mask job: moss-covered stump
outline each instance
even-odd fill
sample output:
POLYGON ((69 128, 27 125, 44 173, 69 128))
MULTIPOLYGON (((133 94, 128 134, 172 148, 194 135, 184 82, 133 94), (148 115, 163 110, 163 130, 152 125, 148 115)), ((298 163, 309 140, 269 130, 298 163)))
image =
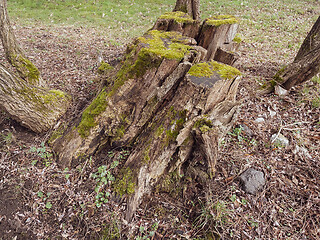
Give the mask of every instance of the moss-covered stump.
POLYGON ((176 172, 181 175, 185 174, 192 169, 193 173, 199 175, 201 184, 206 187, 206 181, 215 175, 218 152, 218 144, 224 134, 229 130, 233 123, 239 105, 235 99, 241 73, 236 69, 226 65, 212 61, 208 63, 201 63, 193 65, 185 76, 181 81, 175 91, 166 96, 167 104, 163 105, 153 117, 146 127, 137 137, 134 144, 134 149, 123 168, 129 168, 133 174, 134 193, 130 194, 128 200, 127 219, 130 219, 137 207, 140 203, 144 194, 150 193, 153 188, 158 185, 162 185, 161 180, 164 175, 176 172), (196 148, 201 157, 201 168, 197 168, 197 164, 194 158, 194 152, 196 148))
MULTIPOLYGON (((196 176, 206 189, 208 181, 215 173, 218 151, 218 143, 232 125, 239 105, 235 99, 241 73, 233 67, 215 61, 201 62, 207 54, 207 50, 200 46, 195 46, 195 40, 175 31, 165 31, 151 30, 143 36, 138 38, 128 47, 122 64, 110 79, 112 80, 109 85, 104 87, 94 100, 83 112, 77 123, 65 131, 54 141, 53 148, 58 158, 58 163, 63 167, 75 167, 90 155, 100 150, 109 151, 114 148, 123 147, 132 149, 130 155, 119 171, 113 186, 114 193, 127 199, 127 219, 131 218, 141 201, 143 196, 148 193, 165 179, 167 174, 174 172, 180 174, 190 172, 189 176, 196 176), (201 157, 201 161, 196 159, 196 155, 201 157)), ((180 17, 182 13, 176 12, 180 17)))
POLYGON ((36 132, 40 133, 48 130, 55 125, 57 120, 66 112, 70 102, 70 97, 58 90, 51 90, 39 87, 36 87, 27 83, 18 77, 12 74, 0 64, 0 107, 7 111, 11 116, 23 125, 36 132))
POLYGON ((59 163, 63 166, 68 166, 77 164, 81 157, 94 153, 98 149, 103 146, 108 147, 121 146, 130 144, 145 127, 160 106, 165 100, 170 91, 176 87, 180 80, 190 68, 191 64, 186 61, 196 58, 197 52, 192 49, 190 38, 185 37, 176 32, 163 32, 152 30, 147 33, 142 37, 137 38, 132 45, 129 46, 123 63, 119 70, 113 77, 113 82, 107 87, 103 89, 88 107, 84 110, 78 124, 67 130, 61 138, 55 141, 54 148, 59 158, 59 163))
POLYGON ((182 35, 187 36, 192 38, 196 38, 199 32, 200 26, 200 22, 199 20, 195 20, 188 14, 184 12, 178 11, 174 12, 168 12, 160 16, 157 20, 155 24, 152 29, 156 30, 165 31, 173 31, 180 32, 182 35))
MULTIPOLYGON (((199 45, 203 47, 208 50, 208 53, 205 60, 210 60, 215 58, 215 55, 219 47, 223 49, 225 45, 230 46, 231 42, 235 46, 237 45, 233 43, 237 31, 238 25, 238 19, 233 16, 229 15, 218 15, 207 19, 203 22, 201 30, 199 35, 197 39, 199 45)), ((231 50, 233 49, 228 49, 231 50)))

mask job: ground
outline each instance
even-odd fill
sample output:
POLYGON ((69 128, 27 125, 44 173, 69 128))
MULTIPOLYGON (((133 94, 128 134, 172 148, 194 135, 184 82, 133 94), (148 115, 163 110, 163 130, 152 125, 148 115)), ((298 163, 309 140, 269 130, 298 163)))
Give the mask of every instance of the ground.
MULTIPOLYGON (((281 65, 292 60, 295 52, 289 51, 281 55, 276 50, 265 48, 263 42, 255 44, 244 42, 239 50, 240 58, 236 65, 243 74, 243 79, 239 89, 238 98, 242 103, 237 122, 221 144, 220 158, 217 167, 217 173, 213 180, 213 199, 209 206, 201 202, 203 195, 197 186, 189 186, 185 191, 194 197, 194 201, 186 202, 174 192, 158 191, 150 195, 138 210, 132 222, 128 223, 121 219, 121 214, 125 206, 121 198, 113 198, 98 207, 95 189, 98 183, 91 173, 99 172, 100 165, 105 164, 109 170, 101 170, 111 172, 112 164, 116 161, 123 162, 129 151, 124 149, 103 153, 94 158, 89 158, 79 169, 59 169, 55 164, 50 147, 45 144, 49 138, 49 134, 37 135, 20 126, 20 125, 2 112, 0 118, 0 239, 113 239, 125 233, 135 239, 179 239, 210 239, 212 235, 226 239, 320 239, 320 233, 320 191, 319 187, 320 175, 320 122, 319 77, 301 86, 297 86, 286 96, 269 95, 261 96, 255 94, 260 81, 271 78, 281 65), (267 180, 266 187, 255 196, 247 194, 240 188, 237 176, 250 166, 264 172, 267 180), (283 135, 290 141, 289 146, 285 147, 273 144, 270 139, 274 133, 283 135)), ((113 64, 121 59, 124 47, 110 46, 104 36, 96 30, 78 27, 41 26, 30 28, 15 25, 17 38, 27 52, 51 87, 65 91, 73 97, 73 104, 64 119, 75 119, 83 109, 95 95, 100 85, 97 69, 101 60, 113 64)))

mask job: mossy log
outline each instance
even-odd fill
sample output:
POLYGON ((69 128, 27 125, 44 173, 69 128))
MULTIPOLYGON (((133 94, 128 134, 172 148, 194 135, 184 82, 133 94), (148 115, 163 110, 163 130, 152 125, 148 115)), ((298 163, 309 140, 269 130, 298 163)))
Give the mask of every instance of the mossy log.
POLYGON ((214 175, 218 152, 218 144, 222 137, 231 127, 239 105, 235 98, 241 74, 238 70, 230 66, 213 61, 200 63, 207 51, 200 46, 193 45, 195 41, 176 32, 166 32, 154 30, 148 32, 142 37, 136 39, 127 49, 124 61, 113 78, 113 83, 103 89, 85 110, 77 123, 68 129, 57 139, 53 143, 53 148, 58 158, 58 163, 62 168, 69 167, 76 167, 90 155, 102 150, 107 151, 120 147, 126 147, 132 149, 131 153, 122 168, 113 185, 115 194, 125 195, 128 201, 127 218, 130 219, 143 197, 161 182, 162 177, 175 171, 182 172, 189 170, 203 179, 203 183, 214 175), (194 151, 202 156, 201 164, 204 169, 198 169, 196 165, 192 164, 188 168, 189 163, 194 162, 194 151))
POLYGON ((11 116, 13 118, 25 126, 36 132, 40 133, 48 130, 56 124, 57 119, 65 113, 69 105, 70 99, 65 93, 57 90, 51 90, 40 87, 36 87, 27 83, 18 77, 11 73, 4 67, 0 64, 0 108, 8 112, 11 116))
POLYGON ((293 62, 290 64, 280 69, 273 78, 273 80, 263 86, 260 90, 260 94, 269 93, 273 91, 275 86, 279 85, 288 90, 292 87, 299 84, 309 80, 314 76, 320 71, 320 17, 319 17, 308 34, 300 48, 293 62))

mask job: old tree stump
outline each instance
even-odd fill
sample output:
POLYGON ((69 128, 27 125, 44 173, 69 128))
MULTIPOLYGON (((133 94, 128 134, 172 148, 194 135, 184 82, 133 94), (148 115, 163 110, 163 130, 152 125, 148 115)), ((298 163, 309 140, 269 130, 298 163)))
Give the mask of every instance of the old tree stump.
POLYGON ((81 118, 72 126, 66 129, 56 129, 59 134, 53 133, 58 139, 50 138, 61 167, 72 167, 81 164, 87 157, 100 151, 107 151, 120 147, 131 148, 130 154, 127 160, 120 164, 121 168, 113 185, 114 193, 127 198, 127 219, 130 219, 141 202, 144 195, 150 193, 154 187, 158 186, 174 172, 189 177, 205 186, 215 174, 219 142, 232 125, 239 105, 235 99, 241 74, 237 69, 213 60, 218 48, 224 50, 226 45, 238 44, 233 42, 237 25, 236 18, 229 16, 220 16, 200 22, 181 12, 166 13, 160 17, 154 27, 143 36, 136 39, 127 49, 122 64, 108 71, 108 81, 94 100, 83 112, 81 118))

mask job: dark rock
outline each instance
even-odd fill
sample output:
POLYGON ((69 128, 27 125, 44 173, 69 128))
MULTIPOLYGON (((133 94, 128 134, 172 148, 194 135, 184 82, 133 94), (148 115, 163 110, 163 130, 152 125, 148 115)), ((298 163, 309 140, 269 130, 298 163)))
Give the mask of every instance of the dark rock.
POLYGON ((258 191, 262 189, 265 183, 264 173, 260 171, 258 171, 252 168, 250 168, 248 169, 240 175, 240 180, 244 191, 251 194, 255 194, 258 191))

